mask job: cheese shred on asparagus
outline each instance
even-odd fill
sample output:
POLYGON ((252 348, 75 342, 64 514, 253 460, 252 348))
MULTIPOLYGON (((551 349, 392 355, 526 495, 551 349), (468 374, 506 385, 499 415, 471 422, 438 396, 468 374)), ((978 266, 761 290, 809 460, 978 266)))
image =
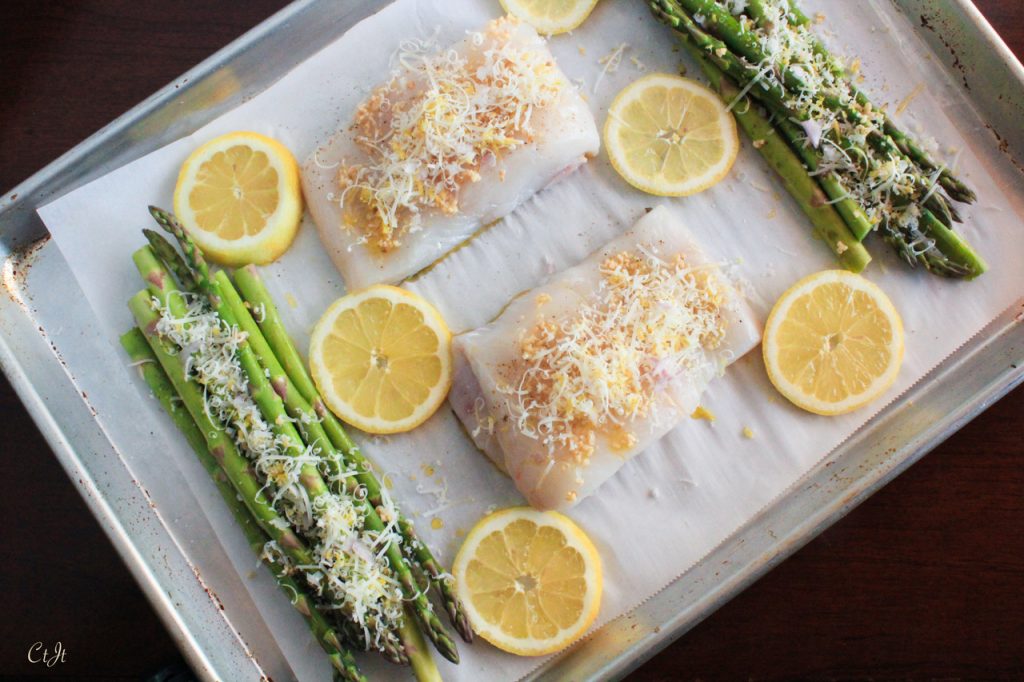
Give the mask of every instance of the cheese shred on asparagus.
POLYGON ((870 138, 884 136, 885 112, 858 98, 841 65, 829 54, 816 48, 817 39, 808 27, 793 20, 787 0, 763 0, 760 4, 764 19, 758 23, 742 13, 745 3, 731 8, 744 29, 754 36, 766 59, 765 63, 755 65, 760 81, 751 87, 778 88, 786 93, 785 107, 799 115, 795 121, 804 129, 803 143, 820 150, 822 161, 814 175, 833 173, 847 194, 834 198, 833 203, 849 197, 861 207, 873 225, 899 230, 922 251, 932 245, 918 224, 921 214, 918 204, 925 201, 936 186, 937 177, 925 179, 909 159, 870 142, 870 138))
MULTIPOLYGON (((360 630, 365 645, 376 648, 396 637, 386 624, 400 622, 403 616, 401 587, 384 556, 391 543, 402 543, 394 524, 398 515, 388 497, 382 506, 382 517, 387 526, 380 535, 364 528, 360 510, 350 497, 328 493, 311 500, 299 477, 304 464, 322 469, 319 448, 306 446, 299 457, 285 451, 293 444, 274 432, 248 391, 248 381, 236 354, 246 335, 236 327, 228 327, 202 299, 186 295, 187 312, 178 318, 154 299, 154 305, 160 316, 156 331, 177 346, 188 378, 197 382, 204 389, 204 410, 221 425, 243 453, 250 460, 273 507, 310 542, 315 565, 295 567, 273 542, 265 546, 264 555, 294 570, 299 568, 324 609, 342 609, 360 630)), ((355 476, 355 471, 341 472, 342 477, 355 476)))

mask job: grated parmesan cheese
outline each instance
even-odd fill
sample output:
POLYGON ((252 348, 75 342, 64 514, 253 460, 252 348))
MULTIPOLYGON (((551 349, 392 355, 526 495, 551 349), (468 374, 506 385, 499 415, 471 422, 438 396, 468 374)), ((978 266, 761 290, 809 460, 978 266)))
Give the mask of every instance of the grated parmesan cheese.
POLYGON ((405 42, 397 55, 398 66, 387 83, 377 89, 358 109, 355 116, 356 142, 369 156, 367 163, 342 163, 337 176, 340 192, 336 198, 344 212, 345 228, 361 231, 361 240, 386 253, 400 246, 404 235, 421 229, 421 211, 432 209, 451 216, 459 211, 459 187, 480 180, 479 170, 507 153, 532 141, 534 132, 531 122, 535 110, 552 104, 565 84, 552 60, 543 52, 522 47, 508 40, 518 21, 509 17, 491 21, 483 32, 470 33, 470 40, 477 50, 467 56, 454 49, 434 51, 432 43, 405 42))
POLYGON ((636 436, 629 429, 632 421, 650 415, 656 417, 656 396, 681 373, 706 371, 712 362, 705 351, 718 347, 725 333, 722 315, 723 294, 715 282, 701 270, 690 268, 681 254, 668 263, 641 247, 634 251, 624 251, 606 258, 600 269, 601 280, 597 289, 568 320, 545 320, 524 333, 518 342, 522 361, 497 389, 504 394, 514 427, 523 435, 543 443, 551 456, 560 455, 585 466, 594 451, 597 435, 605 435, 617 449, 626 450, 636 444, 636 436))
POLYGON ((616 73, 620 65, 625 52, 631 46, 624 42, 613 48, 609 53, 598 59, 598 64, 603 67, 593 86, 593 92, 596 93, 599 87, 608 73, 616 73))

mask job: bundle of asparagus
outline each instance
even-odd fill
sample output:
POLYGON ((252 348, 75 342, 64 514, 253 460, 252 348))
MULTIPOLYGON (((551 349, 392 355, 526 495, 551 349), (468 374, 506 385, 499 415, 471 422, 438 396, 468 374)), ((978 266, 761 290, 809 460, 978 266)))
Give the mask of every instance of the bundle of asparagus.
POLYGON ((919 144, 903 132, 855 86, 843 65, 830 54, 809 28, 810 22, 790 0, 645 0, 659 19, 677 32, 710 80, 737 115, 738 120, 842 262, 855 272, 863 268, 869 258, 860 241, 876 230, 911 267, 919 264, 938 276, 972 279, 985 271, 986 264, 952 228, 961 219, 949 202, 974 202, 975 194, 947 168, 931 159, 919 144))
POLYGON ((322 401, 255 268, 250 266, 235 271, 233 280, 223 271, 212 274, 198 248, 173 216, 151 206, 150 213, 176 239, 184 256, 156 231, 144 230, 149 243, 134 254, 134 262, 147 287, 128 302, 138 327, 122 337, 122 343, 153 392, 188 439, 204 467, 210 473, 254 550, 263 558, 328 655, 339 679, 362 680, 350 649, 376 649, 394 663, 411 664, 419 680, 440 678, 421 635, 425 635, 445 658, 458 663, 456 644, 435 614, 426 594, 433 586, 455 628, 468 643, 474 637, 449 575, 444 571, 375 476, 371 466, 322 401))

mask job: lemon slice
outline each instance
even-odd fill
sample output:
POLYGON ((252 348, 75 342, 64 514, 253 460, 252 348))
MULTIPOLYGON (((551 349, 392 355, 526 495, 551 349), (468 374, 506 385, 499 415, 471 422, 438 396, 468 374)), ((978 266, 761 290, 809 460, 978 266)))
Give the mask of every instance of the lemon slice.
POLYGON ((189 156, 180 170, 174 194, 174 211, 207 257, 222 265, 239 266, 251 263, 264 264, 274 260, 284 253, 293 241, 302 217, 302 203, 298 166, 290 151, 274 139, 252 132, 235 132, 218 137, 202 145, 189 156))
POLYGON ((735 161, 739 148, 735 120, 716 94, 696 82, 676 76, 656 73, 644 77, 623 89, 611 103, 604 130, 605 146, 613 167, 628 183, 645 192, 661 196, 685 196, 707 189, 725 177, 735 161))
POLYGON ((570 31, 583 23, 596 5, 597 0, 500 0, 502 6, 508 13, 532 26, 541 34, 552 35, 570 31))
POLYGON ((328 406, 338 417, 364 431, 376 434, 396 433, 411 430, 428 419, 443 402, 451 384, 451 333, 436 309, 422 298, 404 289, 386 285, 376 285, 341 298, 331 305, 316 324, 311 337, 309 357, 313 379, 328 406))
POLYGON ((820 415, 836 415, 852 411, 875 399, 891 385, 898 374, 904 351, 904 339, 901 318, 890 300, 880 288, 863 277, 844 270, 828 270, 811 275, 799 281, 781 296, 770 313, 764 332, 763 355, 770 380, 785 397, 801 408, 820 415))
POLYGON ((596 549, 584 532, 567 517, 556 512, 540 512, 527 507, 516 507, 496 512, 479 521, 466 537, 453 565, 458 595, 465 605, 473 630, 502 650, 520 655, 535 656, 549 654, 567 647, 584 634, 597 616, 602 592, 602 565, 596 549))

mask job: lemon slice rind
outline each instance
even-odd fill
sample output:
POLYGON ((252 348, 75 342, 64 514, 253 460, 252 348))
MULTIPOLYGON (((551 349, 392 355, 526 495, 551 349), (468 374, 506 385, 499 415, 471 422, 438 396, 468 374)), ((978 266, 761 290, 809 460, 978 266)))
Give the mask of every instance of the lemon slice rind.
POLYGON ((180 169, 174 193, 173 203, 175 213, 208 258, 213 262, 234 267, 250 264, 265 264, 275 260, 286 251, 294 239, 302 219, 303 206, 298 165, 290 151, 280 143, 270 137, 250 131, 240 131, 223 135, 206 142, 191 153, 180 169), (239 146, 264 154, 277 172, 277 203, 273 211, 265 216, 262 228, 255 234, 228 239, 200 226, 191 196, 194 190, 200 183, 198 178, 201 168, 217 154, 239 146))
MULTIPOLYGON (((680 197, 694 194, 715 185, 728 174, 738 154, 739 142, 735 120, 716 94, 697 82, 670 74, 654 73, 639 79, 622 90, 615 98, 610 106, 604 129, 604 140, 609 159, 615 171, 632 186, 652 195, 680 197), (656 89, 677 96, 683 96, 700 102, 703 111, 716 114, 714 120, 702 122, 699 130, 672 131, 664 128, 659 130, 660 135, 650 139, 662 145, 665 139, 670 139, 684 147, 686 142, 701 143, 718 140, 721 144, 720 152, 703 170, 675 179, 666 177, 665 168, 669 154, 661 155, 664 162, 658 174, 646 172, 629 158, 634 150, 628 149, 624 137, 644 138, 646 134, 639 129, 642 122, 632 123, 628 111, 634 105, 643 105, 642 99, 656 89)), ((654 143, 647 145, 645 153, 654 153, 654 143)), ((647 123, 653 120, 655 115, 646 110, 647 123)), ((682 125, 682 118, 675 123, 682 125)))
MULTIPOLYGON (((516 507, 496 512, 479 521, 468 534, 453 563, 453 573, 456 578, 457 590, 475 632, 502 651, 524 656, 542 656, 565 649, 584 635, 596 618, 600 607, 603 575, 600 557, 591 540, 571 519, 557 512, 541 512, 528 507, 516 507), (583 579, 586 586, 579 617, 572 623, 562 628, 552 637, 542 638, 510 636, 497 624, 490 622, 477 607, 475 594, 468 584, 467 577, 471 562, 478 557, 481 544, 489 537, 520 520, 530 521, 538 527, 555 528, 565 539, 565 546, 574 550, 584 563, 583 579)), ((515 551, 521 548, 509 548, 515 551)))
MULTIPOLYGON (((328 408, 342 420, 366 432, 376 434, 391 434, 409 431, 429 419, 444 401, 450 388, 452 379, 451 333, 439 312, 427 301, 407 290, 389 285, 375 285, 339 298, 325 311, 315 326, 310 339, 309 361, 312 377, 328 408), (436 353, 430 355, 440 363, 437 383, 431 386, 425 399, 416 404, 412 412, 400 418, 389 419, 378 415, 368 415, 358 409, 349 396, 341 395, 335 388, 334 373, 324 359, 324 349, 327 338, 333 334, 338 317, 346 311, 358 309, 364 303, 385 299, 392 306, 409 305, 422 314, 422 325, 436 335, 438 343, 436 353)), ((401 339, 409 330, 404 333, 391 332, 390 336, 401 339)), ((393 349, 380 349, 383 356, 393 349)))
POLYGON ((893 384, 898 375, 904 353, 904 335, 901 317, 889 298, 877 285, 863 277, 845 270, 826 270, 806 277, 796 283, 779 298, 766 321, 762 348, 764 361, 770 381, 788 400, 804 410, 824 416, 833 416, 853 411, 876 399, 893 384), (851 291, 864 292, 889 322, 892 331, 890 340, 885 346, 888 361, 884 371, 875 375, 868 386, 862 390, 849 393, 844 399, 837 401, 824 401, 805 391, 789 379, 781 366, 780 355, 782 348, 779 342, 779 328, 788 320, 794 305, 818 287, 831 284, 838 284, 848 287, 851 291))
POLYGON ((542 35, 555 35, 570 31, 581 25, 588 17, 596 5, 598 0, 500 0, 502 8, 511 15, 529 24, 542 35))

